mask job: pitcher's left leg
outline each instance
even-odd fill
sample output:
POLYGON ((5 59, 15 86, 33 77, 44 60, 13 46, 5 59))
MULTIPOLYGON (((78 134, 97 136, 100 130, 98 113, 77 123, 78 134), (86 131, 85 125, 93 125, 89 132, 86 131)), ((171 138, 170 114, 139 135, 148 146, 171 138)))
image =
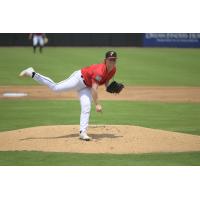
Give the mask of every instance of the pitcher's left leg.
POLYGON ((87 130, 88 128, 90 115, 91 107, 92 100, 91 89, 86 87, 87 88, 84 88, 79 91, 80 103, 81 107, 80 124, 80 139, 86 140, 90 140, 91 139, 87 134, 87 130))

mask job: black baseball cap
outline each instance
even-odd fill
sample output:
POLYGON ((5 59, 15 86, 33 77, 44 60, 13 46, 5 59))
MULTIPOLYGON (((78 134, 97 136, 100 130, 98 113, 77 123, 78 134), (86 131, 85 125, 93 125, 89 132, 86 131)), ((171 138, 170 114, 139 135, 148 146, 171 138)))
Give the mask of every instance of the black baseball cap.
POLYGON ((117 53, 114 51, 109 51, 107 52, 106 52, 105 56, 106 60, 108 58, 115 58, 116 60, 117 56, 117 53))

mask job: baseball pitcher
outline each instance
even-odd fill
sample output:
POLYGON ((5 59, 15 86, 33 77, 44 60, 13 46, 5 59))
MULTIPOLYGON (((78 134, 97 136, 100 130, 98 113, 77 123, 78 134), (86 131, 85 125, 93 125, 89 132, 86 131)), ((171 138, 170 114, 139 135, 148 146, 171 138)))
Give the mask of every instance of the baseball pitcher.
POLYGON ((31 67, 26 69, 19 74, 19 76, 24 77, 31 77, 40 84, 48 86, 51 90, 56 92, 63 91, 75 90, 78 92, 80 101, 81 108, 80 123, 80 139, 88 141, 92 139, 87 135, 87 129, 88 127, 91 108, 92 98, 97 112, 102 112, 102 107, 99 101, 98 96, 98 87, 104 84, 106 88, 107 92, 114 93, 120 93, 124 86, 123 84, 113 81, 109 86, 109 82, 116 73, 116 69, 117 53, 114 51, 108 51, 105 55, 104 62, 99 64, 94 64, 90 66, 86 67, 72 73, 70 77, 58 83, 55 82, 49 78, 42 75, 37 72, 31 67))

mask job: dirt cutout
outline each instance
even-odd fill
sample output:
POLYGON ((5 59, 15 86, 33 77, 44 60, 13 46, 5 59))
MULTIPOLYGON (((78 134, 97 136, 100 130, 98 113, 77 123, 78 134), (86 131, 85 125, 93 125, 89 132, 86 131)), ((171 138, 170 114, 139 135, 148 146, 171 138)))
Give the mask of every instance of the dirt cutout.
MULTIPOLYGON (((118 95, 114 95, 109 93, 105 91, 105 87, 99 87, 99 96, 100 100, 117 100, 140 101, 148 101, 171 102, 200 102, 200 87, 155 87, 125 86, 125 89, 118 95)), ((72 91, 73 92, 63 92, 57 93, 50 91, 47 87, 43 86, 0 86, 0 99, 15 99, 17 98, 4 97, 3 94, 6 93, 18 92, 19 93, 27 93, 27 96, 22 97, 18 97, 18 99, 46 99, 46 100, 50 99, 59 100, 69 100, 78 99, 76 92, 72 91)))
POLYGON ((94 139, 88 142, 78 139, 79 125, 58 125, 56 126, 43 126, 3 132, 0 133, 0 151, 23 151, 21 150, 32 151, 57 152, 95 153, 105 153, 120 154, 139 153, 162 152, 177 152, 200 151, 200 136, 193 135, 175 132, 166 131, 147 128, 135 126, 107 125, 90 126, 88 134, 94 139))

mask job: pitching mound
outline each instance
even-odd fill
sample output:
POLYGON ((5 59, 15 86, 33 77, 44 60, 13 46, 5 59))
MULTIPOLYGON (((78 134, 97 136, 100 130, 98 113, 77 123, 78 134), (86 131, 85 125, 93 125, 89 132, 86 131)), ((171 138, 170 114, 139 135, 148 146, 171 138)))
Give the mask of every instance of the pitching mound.
POLYGON ((161 152, 177 152, 196 151, 200 151, 200 136, 193 135, 174 132, 165 131, 133 126, 108 125, 92 126, 89 127, 89 135, 94 139, 88 142, 82 141, 78 138, 78 134, 79 126, 75 125, 60 125, 58 126, 45 126, 30 128, 28 128, 0 133, 0 151, 23 151, 21 150, 34 151, 59 152, 97 153, 114 153, 118 154, 129 153, 138 153, 161 152))

